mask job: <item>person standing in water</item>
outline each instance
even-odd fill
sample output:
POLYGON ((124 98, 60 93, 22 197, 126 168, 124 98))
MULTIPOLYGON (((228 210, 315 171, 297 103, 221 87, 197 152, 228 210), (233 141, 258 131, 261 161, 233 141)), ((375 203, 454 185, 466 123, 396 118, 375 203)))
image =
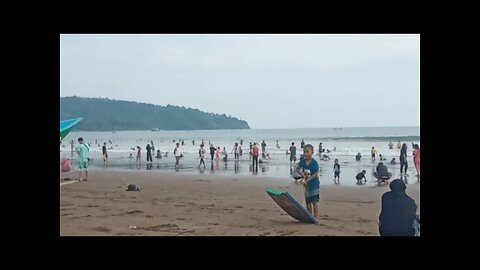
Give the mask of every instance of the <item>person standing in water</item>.
POLYGON ((106 143, 105 141, 104 144, 102 148, 102 153, 103 157, 104 167, 107 167, 108 165, 108 157, 106 143))
POLYGON ((304 139, 302 139, 301 144, 301 148, 302 150, 305 146, 304 139))
POLYGON ((290 153, 290 165, 292 162, 293 161, 295 165, 296 159, 296 147, 294 146, 294 142, 292 142, 290 149, 289 147, 290 153))
POLYGON ((407 161, 407 145, 405 142, 402 146, 400 153, 400 174, 407 175, 408 162, 407 161))
POLYGON ((278 139, 276 142, 276 147, 279 148, 280 148, 278 139))
POLYGON ((266 148, 266 144, 264 140, 263 141, 261 145, 262 149, 262 153, 264 153, 266 148))
POLYGON ((335 159, 335 162, 333 170, 334 172, 334 182, 339 184, 340 180, 339 182, 340 176, 340 164, 338 163, 338 159, 335 159))
POLYGON ((249 160, 252 156, 252 148, 253 146, 251 142, 250 141, 249 148, 250 146, 249 153, 249 160))
POLYGON ((374 147, 372 147, 371 152, 372 161, 375 161, 375 157, 377 153, 377 152, 374 147))
POLYGON ((397 149, 401 149, 402 145, 399 140, 397 144, 397 149))
POLYGON ((234 153, 234 158, 235 160, 239 160, 239 147, 238 143, 235 143, 233 151, 234 153))
POLYGON ((148 143, 146 147, 147 153, 147 163, 151 163, 153 162, 152 157, 152 148, 149 143, 148 143))
POLYGON ((216 160, 219 160, 220 159, 221 151, 220 147, 218 146, 216 150, 216 154, 215 152, 216 156, 216 160))
POLYGON ((258 172, 258 161, 259 151, 258 147, 256 143, 254 143, 252 150, 252 157, 253 161, 252 164, 253 170, 254 172, 258 172))
MULTIPOLYGON (((200 167, 203 162, 204 168, 206 167, 204 159, 206 154, 206 148, 205 150, 203 143, 200 147, 199 151, 200 159, 200 163, 199 165, 200 167)), ((212 156, 212 161, 213 159, 213 154, 212 156)))
POLYGON ((243 139, 240 140, 240 145, 243 146, 243 139))
POLYGON ((392 141, 390 141, 390 143, 388 145, 389 149, 393 149, 393 145, 394 146, 392 141))
POLYGON ((180 145, 181 144, 177 142, 176 144, 176 148, 174 150, 174 155, 176 160, 175 167, 176 168, 178 169, 179 167, 179 161, 182 155, 179 147, 180 145))
POLYGON ((416 144, 414 145, 413 156, 414 164, 416 168, 417 172, 417 177, 420 178, 420 149, 418 144, 416 144))
POLYGON ((322 142, 320 142, 319 145, 319 154, 320 154, 324 151, 322 147, 322 142))
POLYGON ((211 160, 213 160, 214 159, 215 151, 216 150, 214 146, 211 144, 210 146, 210 150, 211 160))
POLYGON ((141 162, 141 150, 140 146, 137 146, 137 150, 136 161, 139 165, 141 162))

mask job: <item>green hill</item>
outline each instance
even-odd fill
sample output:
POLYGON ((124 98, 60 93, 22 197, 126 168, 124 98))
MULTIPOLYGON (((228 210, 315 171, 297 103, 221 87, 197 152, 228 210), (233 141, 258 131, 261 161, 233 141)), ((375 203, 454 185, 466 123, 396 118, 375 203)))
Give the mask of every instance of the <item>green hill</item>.
POLYGON ((73 96, 73 97, 60 97, 60 112, 61 120, 80 117, 85 118, 76 126, 76 130, 92 131, 149 130, 153 128, 157 128, 161 130, 202 130, 225 129, 249 129, 248 122, 229 116, 203 112, 197 109, 188 108, 169 105, 163 106, 141 103, 125 101, 112 100, 104 98, 84 98, 73 96))

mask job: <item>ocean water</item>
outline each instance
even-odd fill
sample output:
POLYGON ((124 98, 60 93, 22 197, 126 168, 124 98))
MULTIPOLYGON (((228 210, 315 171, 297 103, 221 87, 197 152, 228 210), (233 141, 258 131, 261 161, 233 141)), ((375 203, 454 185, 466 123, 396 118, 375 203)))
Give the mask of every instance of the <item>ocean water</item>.
MULTIPOLYGON (((66 137, 60 147, 60 156, 75 159, 77 154, 72 155, 70 141, 73 140, 76 148, 78 137, 83 137, 85 141, 90 144, 91 167, 102 167, 102 154, 101 150, 103 143, 107 142, 109 158, 109 169, 130 170, 134 169, 163 170, 175 170, 173 152, 176 142, 183 139, 184 143, 180 148, 184 156, 181 160, 180 172, 189 173, 214 173, 251 174, 251 166, 249 158, 249 142, 261 144, 264 139, 267 145, 266 152, 272 157, 269 162, 259 166, 259 175, 283 178, 290 178, 289 156, 285 153, 293 141, 297 149, 297 160, 302 151, 299 146, 303 138, 305 144, 312 144, 317 154, 320 141, 323 148, 330 150, 330 161, 320 161, 318 155, 315 156, 324 172, 329 171, 333 168, 334 159, 338 158, 342 168, 342 174, 350 179, 363 169, 373 172, 376 165, 379 161, 378 157, 374 163, 370 158, 370 151, 373 147, 388 160, 383 163, 389 163, 394 156, 398 162, 400 150, 396 147, 398 142, 407 143, 409 160, 409 174, 414 174, 414 166, 411 160, 412 150, 411 143, 420 144, 420 127, 374 127, 372 128, 348 128, 334 129, 330 128, 280 129, 219 130, 171 131, 127 131, 107 132, 73 131, 66 137), (151 140, 154 144, 156 152, 159 148, 163 155, 168 152, 168 158, 157 159, 153 158, 153 166, 146 166, 146 146, 151 140), (225 147, 228 153, 228 162, 210 160, 209 149, 209 142, 216 146, 225 147), (206 166, 205 170, 198 168, 198 151, 203 138, 207 152, 206 166), (234 162, 232 150, 235 142, 239 143, 242 138, 244 152, 238 163, 234 162), (130 152, 135 158, 137 145, 142 148, 142 164, 138 167, 134 159, 128 158, 130 152), (355 161, 355 156, 359 152, 364 158, 359 162, 355 161), (388 144, 391 140, 394 144, 394 149, 388 149, 388 144), (191 141, 195 139, 195 146, 191 141)), ((399 171, 398 165, 388 165, 391 172, 399 171)))

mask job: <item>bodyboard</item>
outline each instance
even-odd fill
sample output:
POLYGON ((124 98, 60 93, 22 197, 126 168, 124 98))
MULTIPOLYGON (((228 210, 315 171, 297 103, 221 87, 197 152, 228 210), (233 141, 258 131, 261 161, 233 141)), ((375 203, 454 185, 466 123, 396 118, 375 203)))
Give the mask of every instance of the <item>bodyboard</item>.
POLYGON ((317 224, 318 220, 300 203, 290 194, 286 191, 276 191, 272 189, 267 189, 266 191, 269 196, 288 214, 295 219, 302 222, 308 223, 312 223, 317 224))

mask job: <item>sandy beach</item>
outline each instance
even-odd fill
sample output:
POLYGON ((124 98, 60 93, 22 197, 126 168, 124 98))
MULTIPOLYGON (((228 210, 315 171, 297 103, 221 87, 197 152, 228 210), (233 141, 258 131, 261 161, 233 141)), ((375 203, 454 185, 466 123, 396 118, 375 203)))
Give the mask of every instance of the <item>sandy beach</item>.
MULTIPOLYGON (((321 186, 320 205, 320 224, 302 224, 287 214, 266 194, 265 189, 287 190, 303 204, 302 187, 294 182, 292 178, 275 179, 259 175, 230 175, 202 174, 195 175, 171 172, 149 171, 127 171, 98 169, 89 171, 89 182, 72 182, 61 180, 60 191, 60 236, 261 236, 378 236, 378 215, 380 211, 380 202, 382 194, 389 190, 388 186, 346 186, 330 184, 321 186), (127 184, 134 184, 140 187, 141 191, 126 191, 127 184)), ((407 192, 416 202, 420 210, 420 185, 410 177, 407 192)), ((63 174, 62 178, 76 178, 78 172, 63 174)), ((321 181, 332 181, 321 177, 321 181)))

